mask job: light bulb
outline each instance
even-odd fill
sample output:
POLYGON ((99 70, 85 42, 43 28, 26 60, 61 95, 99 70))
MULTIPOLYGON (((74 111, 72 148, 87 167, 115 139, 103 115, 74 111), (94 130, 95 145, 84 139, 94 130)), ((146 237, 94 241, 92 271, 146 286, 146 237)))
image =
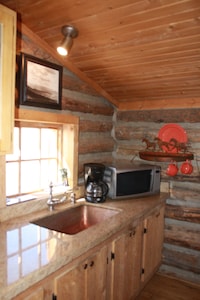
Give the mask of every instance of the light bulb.
POLYGON ((64 47, 60 46, 58 48, 57 46, 57 51, 60 55, 65 56, 69 55, 68 54, 67 48, 66 50, 64 47))

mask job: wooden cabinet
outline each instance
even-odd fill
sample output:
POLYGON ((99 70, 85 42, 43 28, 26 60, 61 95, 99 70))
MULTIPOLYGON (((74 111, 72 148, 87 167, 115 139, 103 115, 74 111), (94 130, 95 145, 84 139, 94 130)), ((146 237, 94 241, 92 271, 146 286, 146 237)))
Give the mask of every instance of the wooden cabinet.
POLYGON ((130 225, 128 229, 127 228, 121 236, 112 242, 111 258, 114 257, 111 261, 112 265, 112 269, 111 278, 110 282, 112 282, 111 286, 107 289, 109 294, 107 298, 109 300, 119 300, 124 299, 129 300, 138 293, 140 286, 141 260, 141 252, 143 232, 143 224, 141 223, 136 226, 130 225))
POLYGON ((28 295, 30 300, 64 300, 68 299, 85 300, 120 300, 124 299, 128 300, 135 299, 136 296, 152 276, 157 269, 161 261, 162 246, 163 242, 164 222, 164 207, 155 208, 147 218, 136 223, 131 224, 123 229, 119 234, 112 237, 94 250, 90 250, 90 254, 85 253, 84 258, 80 258, 59 270, 42 281, 19 296, 13 299, 18 300, 24 299, 24 295, 28 295))
POLYGON ((0 69, 0 154, 7 154, 12 152, 13 133, 14 121, 14 108, 15 90, 16 50, 16 12, 13 11, 2 5, 0 5, 0 69))
POLYGON ((139 292, 157 270, 161 262, 164 233, 164 206, 157 208, 143 221, 136 226, 130 225, 128 229, 116 239, 112 243, 111 253, 112 273, 110 276, 110 281, 113 284, 107 288, 108 294, 108 300, 134 299, 139 292))
POLYGON ((140 286, 141 262, 142 252, 143 224, 142 222, 136 226, 129 226, 115 239, 99 249, 99 251, 79 264, 71 270, 67 270, 55 278, 55 285, 54 294, 57 300, 73 299, 80 300, 119 300, 124 299, 128 300, 133 298, 139 292, 140 286))
POLYGON ((11 299, 16 300, 25 300, 23 299, 30 300, 43 300, 50 299, 48 300, 52 299, 50 297, 52 296, 50 296, 46 298, 45 295, 45 289, 42 285, 42 283, 40 287, 36 286, 34 286, 30 288, 24 292, 14 298, 11 299))
POLYGON ((143 241, 142 260, 142 274, 141 279, 144 284, 149 280, 158 267, 161 261, 164 233, 164 208, 163 206, 160 210, 156 209, 148 218, 144 220, 144 237, 143 241))
POLYGON ((44 298, 44 289, 41 287, 39 287, 39 288, 32 292, 28 295, 26 296, 26 300, 43 300, 44 298))
POLYGON ((107 271, 106 273, 107 265, 107 246, 103 246, 99 251, 95 253, 72 269, 73 270, 63 272, 55 278, 55 285, 54 294, 57 300, 73 299, 80 300, 102 300, 106 299, 106 279, 107 271))

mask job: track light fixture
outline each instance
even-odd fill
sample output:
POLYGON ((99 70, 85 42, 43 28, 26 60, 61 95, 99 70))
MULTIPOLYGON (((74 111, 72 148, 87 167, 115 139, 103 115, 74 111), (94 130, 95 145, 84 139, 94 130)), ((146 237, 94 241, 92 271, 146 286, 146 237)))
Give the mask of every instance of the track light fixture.
POLYGON ((61 29, 62 34, 64 35, 64 39, 62 41, 61 45, 57 47, 57 51, 60 55, 64 56, 68 55, 71 48, 73 44, 73 38, 76 38, 78 35, 78 30, 74 27, 71 25, 64 25, 61 29))

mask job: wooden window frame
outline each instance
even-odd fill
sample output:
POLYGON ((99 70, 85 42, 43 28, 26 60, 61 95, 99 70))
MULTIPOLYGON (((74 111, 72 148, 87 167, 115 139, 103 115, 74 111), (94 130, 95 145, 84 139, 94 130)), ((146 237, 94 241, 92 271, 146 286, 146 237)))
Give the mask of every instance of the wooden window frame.
MULTIPOLYGON (((38 122, 50 124, 57 124, 62 125, 63 129, 62 145, 63 149, 63 155, 62 159, 63 161, 63 165, 67 165, 69 168, 69 184, 73 189, 77 188, 78 182, 78 146, 79 124, 79 117, 62 113, 55 113, 44 111, 33 110, 16 108, 15 111, 15 121, 32 122, 38 122)), ((0 165, 2 172, 2 187, 0 191, 0 208, 6 207, 6 202, 5 179, 5 156, 1 156, 0 161, 0 165)))

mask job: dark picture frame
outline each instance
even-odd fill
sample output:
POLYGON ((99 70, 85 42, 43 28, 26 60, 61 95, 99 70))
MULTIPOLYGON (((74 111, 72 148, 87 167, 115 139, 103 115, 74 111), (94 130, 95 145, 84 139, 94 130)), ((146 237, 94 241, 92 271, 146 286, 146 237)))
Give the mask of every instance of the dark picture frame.
POLYGON ((48 108, 53 109, 62 109, 62 76, 63 70, 62 66, 44 60, 25 53, 21 53, 20 58, 20 74, 19 78, 20 92, 20 97, 19 103, 22 105, 26 105, 31 106, 48 108))

